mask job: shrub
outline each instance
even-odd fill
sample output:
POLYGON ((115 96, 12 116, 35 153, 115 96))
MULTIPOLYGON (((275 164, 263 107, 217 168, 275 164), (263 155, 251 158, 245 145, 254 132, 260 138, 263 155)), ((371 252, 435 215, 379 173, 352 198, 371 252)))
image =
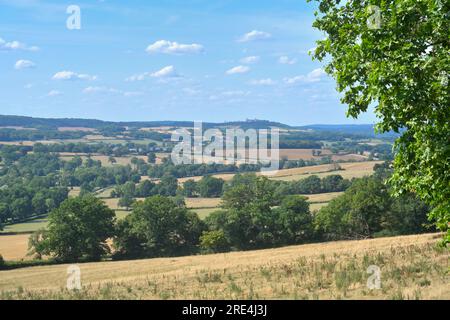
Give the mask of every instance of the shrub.
POLYGON ((200 245, 203 252, 208 253, 216 253, 225 252, 229 250, 230 245, 223 231, 221 229, 216 231, 211 231, 203 232, 200 238, 200 245))

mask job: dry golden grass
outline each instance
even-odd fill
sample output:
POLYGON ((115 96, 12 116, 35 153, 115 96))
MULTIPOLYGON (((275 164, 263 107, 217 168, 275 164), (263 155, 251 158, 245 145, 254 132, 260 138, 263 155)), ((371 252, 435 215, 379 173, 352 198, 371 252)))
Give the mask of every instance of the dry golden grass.
MULTIPOLYGON (((268 176, 270 179, 287 181, 300 180, 312 175, 316 175, 320 177, 323 177, 331 175, 340 175, 347 179, 364 177, 373 174, 375 165, 383 163, 383 161, 365 161, 367 162, 345 163, 338 164, 342 170, 336 171, 333 164, 329 164, 313 166, 309 166, 300 168, 287 169, 279 170, 268 176)), ((226 181, 232 180, 235 174, 218 174, 213 176, 217 178, 220 178, 226 181)), ((198 181, 202 179, 202 176, 197 176, 178 179, 179 183, 181 184, 188 180, 198 181)), ((257 172, 256 175, 262 175, 262 172, 257 172)))
POLYGON ((28 250, 28 242, 29 234, 22 234, 20 235, 0 235, 0 253, 5 260, 13 260, 15 261, 25 259, 29 259, 29 257, 26 257, 28 250))
POLYGON ((119 199, 120 198, 108 198, 106 199, 102 199, 105 203, 110 209, 116 210, 120 209, 118 205, 119 199))
POLYGON ((34 267, 0 272, 0 299, 450 299, 450 280, 448 272, 449 249, 440 249, 435 245, 441 235, 418 235, 358 241, 347 241, 297 246, 266 250, 211 255, 129 261, 80 264, 83 289, 78 292, 69 292, 63 289, 66 283, 68 265, 34 267), (381 290, 369 290, 366 285, 368 277, 367 269, 371 264, 381 267, 381 290))
POLYGON ((75 197, 79 196, 81 189, 80 187, 73 187, 73 188, 69 190, 69 196, 71 197, 75 197))
POLYGON ((345 192, 336 192, 332 193, 327 193, 308 195, 302 195, 308 198, 308 202, 311 203, 326 203, 343 194, 345 192))
POLYGON ((215 208, 219 206, 221 202, 221 198, 186 198, 185 200, 187 208, 197 209, 204 208, 215 208))
MULTIPOLYGON (((204 177, 202 176, 197 176, 193 177, 179 178, 178 181, 180 185, 189 180, 193 180, 197 182, 201 180, 204 177)), ((232 180, 235 174, 215 174, 217 175, 213 175, 213 177, 223 179, 224 181, 228 181, 232 180)))
POLYGON ((354 154, 346 154, 340 155, 332 155, 331 158, 334 161, 367 161, 369 154, 362 155, 354 154))
POLYGON ((320 150, 321 152, 321 156, 313 156, 313 151, 318 150, 316 149, 281 149, 279 150, 280 158, 286 158, 289 160, 307 160, 320 159, 322 156, 331 155, 331 151, 329 150, 320 150))
POLYGON ((333 171, 333 165, 321 165, 317 166, 300 168, 281 170, 275 175, 270 177, 271 179, 278 180, 289 181, 300 180, 308 177, 312 175, 316 175, 321 178, 331 175, 340 175, 346 179, 359 178, 373 174, 375 165, 383 163, 382 161, 371 161, 369 162, 343 163, 339 166, 343 169, 338 171, 333 171))

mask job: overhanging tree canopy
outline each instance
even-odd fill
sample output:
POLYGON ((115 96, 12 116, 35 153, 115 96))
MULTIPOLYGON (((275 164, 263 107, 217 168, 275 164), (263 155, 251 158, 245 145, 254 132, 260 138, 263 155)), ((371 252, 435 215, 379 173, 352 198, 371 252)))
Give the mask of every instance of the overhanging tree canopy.
POLYGON ((392 180, 398 193, 409 191, 415 192, 435 208, 429 218, 434 219, 440 229, 447 232, 446 243, 450 242, 449 220, 450 216, 450 95, 449 85, 450 65, 450 0, 357 0, 353 1, 329 0, 307 0, 319 2, 314 27, 325 33, 326 38, 317 42, 317 47, 313 53, 314 58, 326 62, 325 71, 337 80, 337 90, 343 94, 342 102, 348 105, 348 116, 356 117, 373 105, 377 115, 381 120, 377 127, 380 132, 394 131, 403 133, 396 143, 395 173, 392 180))

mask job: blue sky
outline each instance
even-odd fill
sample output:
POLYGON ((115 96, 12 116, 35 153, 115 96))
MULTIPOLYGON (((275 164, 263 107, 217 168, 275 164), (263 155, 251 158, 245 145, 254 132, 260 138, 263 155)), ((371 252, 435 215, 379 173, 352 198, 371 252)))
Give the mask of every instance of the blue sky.
POLYGON ((372 123, 376 120, 373 113, 364 114, 359 120, 347 119, 333 80, 324 74, 320 63, 312 61, 308 52, 323 35, 312 28, 314 5, 303 0, 152 0, 146 1, 92 0, 86 1, 0 0, 0 114, 14 114, 41 117, 75 117, 111 120, 192 120, 213 121, 244 120, 248 118, 266 119, 296 125, 309 124, 372 123), (81 30, 70 30, 65 26, 69 15, 65 12, 69 5, 78 5, 81 10, 81 30))

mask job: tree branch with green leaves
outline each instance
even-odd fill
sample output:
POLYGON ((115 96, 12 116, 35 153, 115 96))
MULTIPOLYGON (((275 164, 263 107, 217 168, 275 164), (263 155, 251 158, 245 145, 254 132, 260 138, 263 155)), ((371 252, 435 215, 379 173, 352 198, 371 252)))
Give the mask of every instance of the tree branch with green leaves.
POLYGON ((372 107, 380 121, 376 127, 378 132, 396 131, 402 134, 394 146, 396 156, 394 162, 395 172, 391 180, 396 194, 414 192, 434 208, 429 217, 446 234, 444 244, 450 243, 450 96, 449 84, 450 70, 450 2, 439 0, 360 0, 351 1, 330 0, 307 0, 311 2, 317 2, 318 8, 313 26, 325 34, 325 38, 317 42, 317 47, 312 54, 314 58, 326 64, 325 69, 337 82, 337 89, 342 95, 342 103, 348 104, 348 116, 355 118, 372 107))

